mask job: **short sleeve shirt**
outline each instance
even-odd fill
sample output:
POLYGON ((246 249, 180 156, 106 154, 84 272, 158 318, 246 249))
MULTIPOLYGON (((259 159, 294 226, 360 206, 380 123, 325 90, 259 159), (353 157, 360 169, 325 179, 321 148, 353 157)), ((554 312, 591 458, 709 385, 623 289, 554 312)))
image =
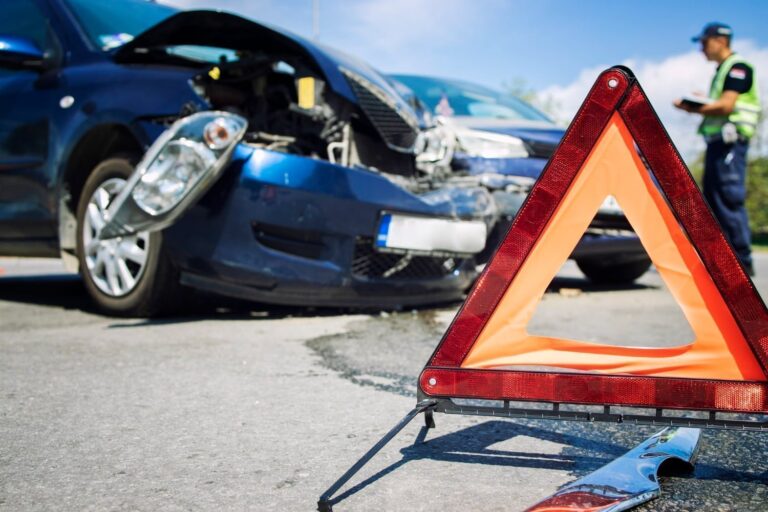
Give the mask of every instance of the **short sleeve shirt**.
POLYGON ((742 63, 733 64, 724 81, 723 91, 731 90, 741 94, 748 92, 751 89, 753 80, 753 70, 749 65, 742 63))

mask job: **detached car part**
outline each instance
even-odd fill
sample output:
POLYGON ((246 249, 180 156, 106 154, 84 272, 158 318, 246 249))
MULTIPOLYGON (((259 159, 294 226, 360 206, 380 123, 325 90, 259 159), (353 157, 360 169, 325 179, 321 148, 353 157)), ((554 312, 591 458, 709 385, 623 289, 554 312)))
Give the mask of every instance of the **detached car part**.
POLYGON ((676 462, 688 472, 692 471, 698 451, 701 430, 696 428, 668 427, 647 439, 625 454, 590 474, 574 482, 567 484, 552 495, 527 509, 526 512, 551 512, 557 510, 585 510, 597 512, 617 512, 631 509, 660 496, 659 470, 666 463, 676 462))

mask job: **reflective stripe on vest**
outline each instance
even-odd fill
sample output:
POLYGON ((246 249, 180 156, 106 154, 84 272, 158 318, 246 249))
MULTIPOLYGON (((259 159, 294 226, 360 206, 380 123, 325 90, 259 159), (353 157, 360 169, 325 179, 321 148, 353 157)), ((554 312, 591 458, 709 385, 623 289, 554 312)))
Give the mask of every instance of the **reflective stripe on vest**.
POLYGON ((739 63, 749 66, 752 70, 752 86, 747 92, 739 94, 733 112, 728 116, 705 116, 698 131, 707 138, 720 134, 723 126, 727 121, 735 124, 740 135, 749 138, 754 135, 759 119, 761 108, 758 93, 757 77, 753 67, 738 55, 734 53, 721 64, 712 82, 709 95, 711 99, 719 99, 723 92, 723 88, 726 78, 730 72, 733 65, 739 63))

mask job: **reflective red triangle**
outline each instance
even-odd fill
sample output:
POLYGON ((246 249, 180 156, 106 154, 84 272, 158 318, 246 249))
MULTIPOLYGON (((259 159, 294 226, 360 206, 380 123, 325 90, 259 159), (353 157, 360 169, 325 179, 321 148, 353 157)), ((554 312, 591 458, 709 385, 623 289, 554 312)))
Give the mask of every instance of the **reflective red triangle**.
POLYGON ((498 250, 466 300, 420 377, 420 390, 428 396, 544 401, 751 412, 768 412, 768 313, 764 304, 717 225, 694 182, 638 83, 629 69, 617 67, 603 72, 590 92, 498 250), (587 182, 603 145, 611 145, 614 155, 633 155, 635 172, 643 170, 635 151, 622 151, 615 133, 617 129, 627 146, 634 142, 654 173, 645 177, 646 193, 653 197, 681 259, 692 273, 697 295, 705 301, 723 338, 725 351, 720 354, 732 363, 729 371, 717 372, 715 366, 689 347, 686 358, 673 351, 666 355, 656 349, 648 365, 639 364, 647 353, 630 350, 596 351, 594 368, 589 368, 588 347, 569 340, 553 340, 520 335, 525 329, 516 318, 505 327, 506 315, 517 314, 513 292, 536 264, 536 246, 548 240, 548 230, 556 231, 559 210, 578 200, 586 223, 592 218, 591 203, 582 199, 588 192, 568 193, 587 182), (513 370, 508 368, 533 364, 530 351, 545 354, 549 349, 555 356, 542 359, 568 369, 569 373, 513 370), (656 364, 667 356, 672 363, 656 364), (541 343, 552 343, 542 351, 541 343), (572 373, 593 370, 599 373, 572 373))

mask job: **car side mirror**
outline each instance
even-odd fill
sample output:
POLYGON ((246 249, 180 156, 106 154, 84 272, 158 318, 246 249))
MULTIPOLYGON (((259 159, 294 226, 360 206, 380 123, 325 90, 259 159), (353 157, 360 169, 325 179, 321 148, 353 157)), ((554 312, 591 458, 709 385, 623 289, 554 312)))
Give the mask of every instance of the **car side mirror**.
POLYGON ((25 70, 42 71, 48 68, 50 62, 45 53, 31 40, 23 37, 6 35, 0 35, 0 68, 19 70, 25 70))

